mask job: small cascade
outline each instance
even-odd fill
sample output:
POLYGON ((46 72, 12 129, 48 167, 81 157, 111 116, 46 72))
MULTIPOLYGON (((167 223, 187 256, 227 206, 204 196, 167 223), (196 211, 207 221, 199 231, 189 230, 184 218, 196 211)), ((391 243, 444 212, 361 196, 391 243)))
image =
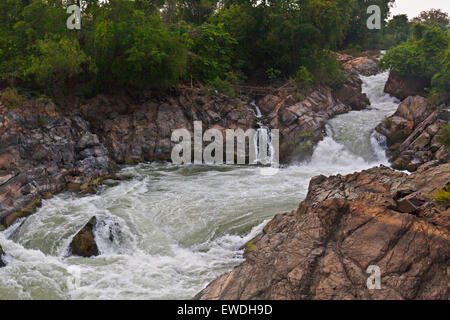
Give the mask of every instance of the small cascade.
POLYGON ((274 163, 274 156, 275 152, 274 147, 272 143, 272 134, 270 128, 263 123, 262 118, 262 114, 259 108, 253 100, 250 104, 252 107, 252 111, 254 112, 257 119, 257 127, 256 133, 254 137, 255 159, 255 164, 270 165, 274 163))

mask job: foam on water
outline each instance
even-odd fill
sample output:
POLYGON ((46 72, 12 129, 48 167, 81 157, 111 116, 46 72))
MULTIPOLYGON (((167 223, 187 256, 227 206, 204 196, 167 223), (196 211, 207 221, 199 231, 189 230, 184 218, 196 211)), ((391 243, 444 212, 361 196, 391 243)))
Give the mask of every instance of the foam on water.
POLYGON ((372 77, 363 77, 363 89, 373 104, 369 110, 351 112, 337 117, 329 122, 328 135, 318 144, 310 161, 280 169, 277 175, 262 176, 258 167, 238 166, 178 166, 165 163, 142 164, 124 168, 123 172, 133 175, 133 179, 112 187, 105 187, 94 195, 80 195, 66 192, 44 201, 42 206, 35 214, 0 233, 0 242, 6 253, 7 267, 0 269, 0 299, 173 299, 190 298, 198 292, 210 281, 243 261, 242 246, 260 232, 265 224, 277 213, 295 210, 306 194, 310 178, 317 175, 344 174, 365 169, 387 161, 381 138, 374 133, 375 126, 387 116, 395 112, 398 101, 382 92, 388 73, 383 73, 372 77), (72 237, 94 214, 98 219, 96 238, 102 255, 94 258, 73 257, 68 255, 68 246, 72 237), (74 288, 68 283, 74 279, 73 267, 79 271, 79 283, 74 288))

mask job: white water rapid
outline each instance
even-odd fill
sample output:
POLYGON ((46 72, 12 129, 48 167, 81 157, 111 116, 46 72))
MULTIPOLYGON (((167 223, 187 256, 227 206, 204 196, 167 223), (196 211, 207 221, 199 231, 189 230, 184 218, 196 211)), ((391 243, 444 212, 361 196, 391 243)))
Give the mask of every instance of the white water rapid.
POLYGON ((123 168, 123 172, 134 175, 133 179, 112 187, 104 187, 96 195, 82 195, 66 192, 44 201, 42 206, 35 214, 0 233, 0 242, 6 254, 7 267, 0 269, 0 299, 189 299, 215 278, 243 261, 241 246, 261 231, 265 223, 277 213, 292 211, 305 198, 310 178, 317 175, 344 174, 387 163, 384 151, 373 132, 376 125, 396 110, 398 101, 382 92, 388 73, 383 73, 370 77, 362 77, 364 84, 363 89, 372 103, 371 108, 338 116, 331 120, 328 127, 328 136, 318 144, 310 161, 280 169, 274 176, 262 176, 257 166, 177 166, 169 164, 144 164, 123 168), (67 248, 71 238, 94 214, 101 223, 95 234, 102 255, 94 258, 67 257, 67 248), (114 232, 114 242, 108 240, 110 226, 114 232))

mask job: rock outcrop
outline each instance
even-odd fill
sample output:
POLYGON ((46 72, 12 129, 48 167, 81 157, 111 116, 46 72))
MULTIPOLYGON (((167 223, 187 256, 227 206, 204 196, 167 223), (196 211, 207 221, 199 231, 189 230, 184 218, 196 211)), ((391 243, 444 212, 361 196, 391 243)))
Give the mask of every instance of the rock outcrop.
POLYGON ((9 109, 3 106, 0 101, 0 228, 9 227, 17 218, 26 216, 32 213, 36 207, 40 205, 42 199, 67 187, 78 187, 94 176, 101 176, 111 171, 112 165, 107 150, 100 142, 97 136, 91 132, 89 124, 79 116, 63 116, 56 111, 55 105, 51 103, 43 104, 36 102, 29 108, 17 109, 9 109))
POLYGON ((189 88, 185 87, 173 92, 170 97, 165 98, 148 96, 143 96, 139 104, 139 99, 99 96, 91 100, 81 108, 83 117, 89 121, 102 142, 108 149, 113 160, 119 163, 135 163, 144 161, 165 160, 170 160, 172 148, 177 143, 171 141, 171 134, 176 129, 185 128, 192 132, 194 121, 201 121, 206 129, 211 127, 232 129, 240 127, 244 130, 256 127, 256 118, 254 113, 246 107, 250 102, 237 99, 232 99, 219 94, 211 94, 204 88, 189 88))
POLYGON ((314 147, 326 134, 325 127, 328 120, 336 115, 348 112, 352 110, 361 110, 370 105, 370 101, 362 91, 362 81, 358 75, 363 69, 368 74, 374 74, 378 71, 375 61, 367 58, 356 58, 338 54, 338 59, 343 65, 346 70, 346 80, 339 89, 332 89, 326 86, 319 86, 302 101, 297 101, 294 94, 288 90, 279 90, 264 97, 256 102, 264 115, 263 120, 271 129, 280 129, 280 162, 288 163, 294 161, 303 161, 311 155, 314 147))
POLYGON ((283 94, 273 95, 268 95, 258 102, 264 115, 263 120, 271 128, 275 128, 280 130, 280 161, 285 163, 304 160, 311 155, 314 147, 325 135, 325 127, 328 119, 338 114, 341 114, 352 110, 350 106, 345 105, 335 98, 331 89, 327 87, 319 87, 304 100, 296 103, 292 95, 284 96, 283 94))
POLYGON ((407 77, 401 76, 391 70, 388 80, 385 85, 384 91, 401 100, 402 100, 410 96, 414 96, 418 95, 423 96, 425 95, 425 88, 429 87, 429 83, 424 79, 416 77, 407 77))
POLYGON ((90 257, 99 255, 99 250, 97 244, 95 240, 94 230, 97 224, 97 219, 94 215, 89 221, 73 238, 70 244, 70 250, 71 254, 84 257, 90 257))
POLYGON ((357 57, 359 58, 355 58, 345 61, 342 66, 345 70, 349 70, 361 74, 365 76, 371 76, 376 74, 379 73, 379 69, 377 65, 377 62, 367 57, 357 57))
POLYGON ((316 177, 311 180, 308 195, 295 212, 277 215, 264 229, 264 233, 252 240, 245 253, 246 260, 230 272, 218 277, 194 298, 199 299, 449 299, 448 282, 448 273, 450 258, 450 214, 449 203, 439 203, 429 198, 450 180, 450 164, 444 164, 418 173, 408 175, 383 166, 344 176, 316 177), (371 264, 380 268, 381 289, 368 289, 367 282, 370 275, 366 271, 371 264))
POLYGON ((4 252, 0 244, 0 268, 5 267, 6 265, 4 261, 3 260, 4 252))
POLYGON ((442 145, 439 141, 439 129, 450 120, 450 112, 445 108, 434 110, 430 108, 430 104, 428 100, 420 96, 416 96, 405 99, 399 106, 394 115, 388 118, 377 126, 376 130, 387 138, 389 149, 389 153, 393 163, 393 167, 400 170, 405 170, 414 171, 421 167, 425 168, 442 163, 447 163, 450 159, 450 150, 448 146, 442 145))

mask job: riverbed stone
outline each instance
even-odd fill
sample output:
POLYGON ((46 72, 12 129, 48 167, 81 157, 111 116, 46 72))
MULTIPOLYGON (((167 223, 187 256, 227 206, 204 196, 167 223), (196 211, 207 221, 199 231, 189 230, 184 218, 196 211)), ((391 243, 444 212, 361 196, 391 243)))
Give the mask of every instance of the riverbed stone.
POLYGON ((97 244, 95 240, 94 230, 97 223, 97 219, 94 215, 89 221, 79 232, 75 235, 70 244, 70 248, 71 254, 79 256, 86 257, 98 256, 99 252, 97 244))

